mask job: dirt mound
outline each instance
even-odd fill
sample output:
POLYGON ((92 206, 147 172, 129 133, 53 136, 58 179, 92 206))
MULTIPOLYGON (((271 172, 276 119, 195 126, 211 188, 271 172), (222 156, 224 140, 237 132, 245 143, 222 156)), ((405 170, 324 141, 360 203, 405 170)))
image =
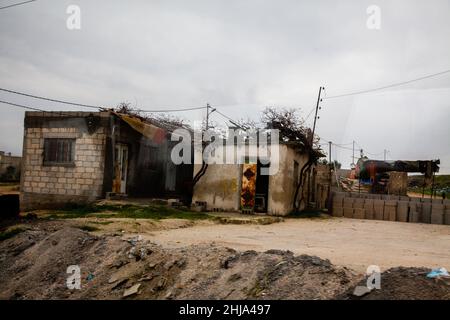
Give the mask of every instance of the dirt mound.
MULTIPOLYGON (((343 298, 351 299, 374 300, 450 300, 450 279, 430 279, 425 276, 432 270, 427 268, 415 268, 398 267, 389 269, 381 274, 381 289, 377 290, 375 289, 360 298, 353 295, 353 290, 349 290, 343 298)), ((358 285, 362 286, 366 286, 366 280, 362 280, 358 285)))
POLYGON ((329 299, 341 295, 354 286, 361 278, 348 269, 334 266, 327 260, 305 255, 295 256, 289 251, 270 250, 263 253, 252 251, 239 252, 228 248, 211 245, 201 245, 172 249, 166 249, 137 237, 126 239, 116 236, 97 236, 73 227, 68 227, 58 230, 28 230, 0 243, 0 299, 7 299, 210 299, 329 299), (79 265, 81 270, 81 290, 70 290, 66 288, 67 270, 68 265, 79 265))
POLYGON ((101 269, 108 260, 112 258, 107 256, 116 248, 106 237, 97 237, 79 229, 67 227, 53 232, 32 230, 28 230, 13 238, 3 241, 0 246, 0 268, 2 272, 0 276, 0 298, 27 299, 33 299, 62 298, 67 291, 65 281, 67 277, 66 270, 69 265, 82 265, 85 270, 101 269))

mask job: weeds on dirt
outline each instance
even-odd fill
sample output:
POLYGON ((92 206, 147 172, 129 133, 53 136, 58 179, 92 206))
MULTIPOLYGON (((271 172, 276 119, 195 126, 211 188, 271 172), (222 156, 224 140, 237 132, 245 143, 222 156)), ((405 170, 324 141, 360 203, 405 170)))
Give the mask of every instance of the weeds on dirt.
POLYGON ((301 219, 328 219, 330 216, 326 214, 325 215, 322 211, 316 210, 303 210, 305 211, 296 212, 292 212, 286 217, 288 218, 301 219))
POLYGON ((214 216, 216 217, 212 218, 215 222, 222 224, 249 224, 268 225, 274 223, 283 222, 284 220, 283 218, 279 217, 271 217, 249 218, 246 219, 242 218, 238 218, 226 217, 214 216))
POLYGON ((177 209, 161 205, 138 206, 134 205, 72 205, 61 210, 56 211, 47 217, 49 219, 68 219, 88 217, 111 218, 123 218, 146 219, 152 219, 157 220, 170 218, 175 219, 201 220, 206 219, 213 219, 209 214, 177 209))
POLYGON ((0 232, 0 241, 2 241, 11 238, 16 235, 26 230, 22 228, 12 228, 14 229, 5 230, 7 231, 0 232))
POLYGON ((322 212, 323 211, 311 209, 307 209, 300 212, 292 212, 286 217, 291 218, 308 218, 323 219, 327 219, 330 217, 322 212))
POLYGON ((112 221, 90 221, 91 224, 106 225, 108 225, 114 222, 112 221))
POLYGON ((100 230, 99 228, 93 226, 87 225, 81 225, 83 226, 78 226, 78 228, 85 231, 92 232, 100 230))

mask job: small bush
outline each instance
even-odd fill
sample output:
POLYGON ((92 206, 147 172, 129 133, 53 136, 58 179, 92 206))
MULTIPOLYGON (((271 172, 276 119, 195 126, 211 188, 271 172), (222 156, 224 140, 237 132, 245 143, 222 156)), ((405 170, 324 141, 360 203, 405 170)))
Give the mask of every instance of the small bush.
POLYGON ((81 225, 83 226, 78 226, 79 229, 90 232, 98 231, 100 229, 98 228, 93 226, 85 225, 81 225))
POLYGON ((16 235, 26 230, 22 228, 15 228, 1 232, 0 233, 0 241, 2 241, 11 238, 16 235))

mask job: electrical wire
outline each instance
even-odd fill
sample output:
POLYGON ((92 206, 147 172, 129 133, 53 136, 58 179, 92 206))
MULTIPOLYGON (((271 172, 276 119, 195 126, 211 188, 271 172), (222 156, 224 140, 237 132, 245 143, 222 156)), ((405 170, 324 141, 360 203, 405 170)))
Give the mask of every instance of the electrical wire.
POLYGON ((317 107, 313 107, 310 112, 309 112, 307 116, 304 120, 306 122, 312 114, 313 112, 316 108, 317 107))
POLYGON ((371 89, 358 91, 354 92, 341 94, 332 96, 325 97, 322 99, 331 99, 343 97, 356 95, 363 94, 367 93, 395 87, 403 85, 422 80, 438 76, 444 74, 449 73, 450 69, 444 71, 429 75, 406 81, 392 84, 384 86, 371 89))
POLYGON ((2 7, 0 7, 0 10, 9 8, 25 4, 32 2, 38 1, 36 0, 28 0, 30 1, 26 1, 22 2, 9 5, 2 7))
POLYGON ((0 88, 0 91, 2 91, 14 94, 28 97, 43 100, 60 103, 70 105, 84 107, 99 109, 102 107, 97 106, 84 104, 72 102, 61 100, 50 98, 34 95, 29 94, 21 92, 3 88, 0 88))
POLYGON ((14 106, 25 109, 36 111, 46 112, 45 110, 32 107, 26 106, 19 104, 14 103, 6 101, 0 100, 0 104, 1 103, 9 105, 14 106))
MULTIPOLYGON (((76 106, 89 108, 100 109, 104 108, 104 107, 73 102, 45 97, 12 90, 4 88, 0 88, 0 90, 5 92, 37 99, 53 102, 76 106)), ((175 112, 190 111, 195 110, 206 109, 206 105, 201 107, 191 107, 185 108, 169 109, 163 110, 165 109, 151 110, 138 109, 135 111, 144 112, 152 112, 156 113, 165 112, 175 112)))
POLYGON ((215 108, 215 112, 222 116, 223 117, 229 120, 230 121, 238 123, 237 122, 237 121, 226 115, 221 112, 216 108, 214 107, 215 108))
POLYGON ((143 112, 147 112, 152 113, 152 112, 156 113, 163 112, 179 112, 196 110, 205 109, 208 107, 204 106, 206 107, 201 106, 203 107, 191 107, 176 109, 172 109, 162 110, 164 109, 156 110, 145 110, 137 109, 137 111, 143 112))

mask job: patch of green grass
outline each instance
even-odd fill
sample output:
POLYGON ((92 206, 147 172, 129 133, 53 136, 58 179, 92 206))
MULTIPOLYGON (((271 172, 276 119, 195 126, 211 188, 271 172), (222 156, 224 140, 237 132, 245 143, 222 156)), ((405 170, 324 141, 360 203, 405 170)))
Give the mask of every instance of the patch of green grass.
POLYGON ((327 217, 323 215, 323 212, 319 210, 307 209, 300 212, 292 212, 286 217, 291 218, 309 218, 326 219, 327 217))
POLYGON ((152 219, 157 220, 170 218, 177 219, 200 220, 213 218, 209 215, 204 213, 187 211, 160 205, 139 206, 127 204, 128 205, 95 205, 73 206, 56 211, 47 217, 49 219, 67 219, 87 217, 116 218, 152 219))
POLYGON ((92 232, 100 230, 99 228, 93 226, 85 225, 81 225, 83 226, 78 226, 78 228, 85 231, 92 232))
POLYGON ((107 225, 113 223, 113 221, 90 221, 90 223, 94 224, 103 225, 107 225))
POLYGON ((10 238, 26 230, 22 228, 12 228, 14 229, 5 230, 7 231, 0 232, 0 241, 2 241, 10 238))

